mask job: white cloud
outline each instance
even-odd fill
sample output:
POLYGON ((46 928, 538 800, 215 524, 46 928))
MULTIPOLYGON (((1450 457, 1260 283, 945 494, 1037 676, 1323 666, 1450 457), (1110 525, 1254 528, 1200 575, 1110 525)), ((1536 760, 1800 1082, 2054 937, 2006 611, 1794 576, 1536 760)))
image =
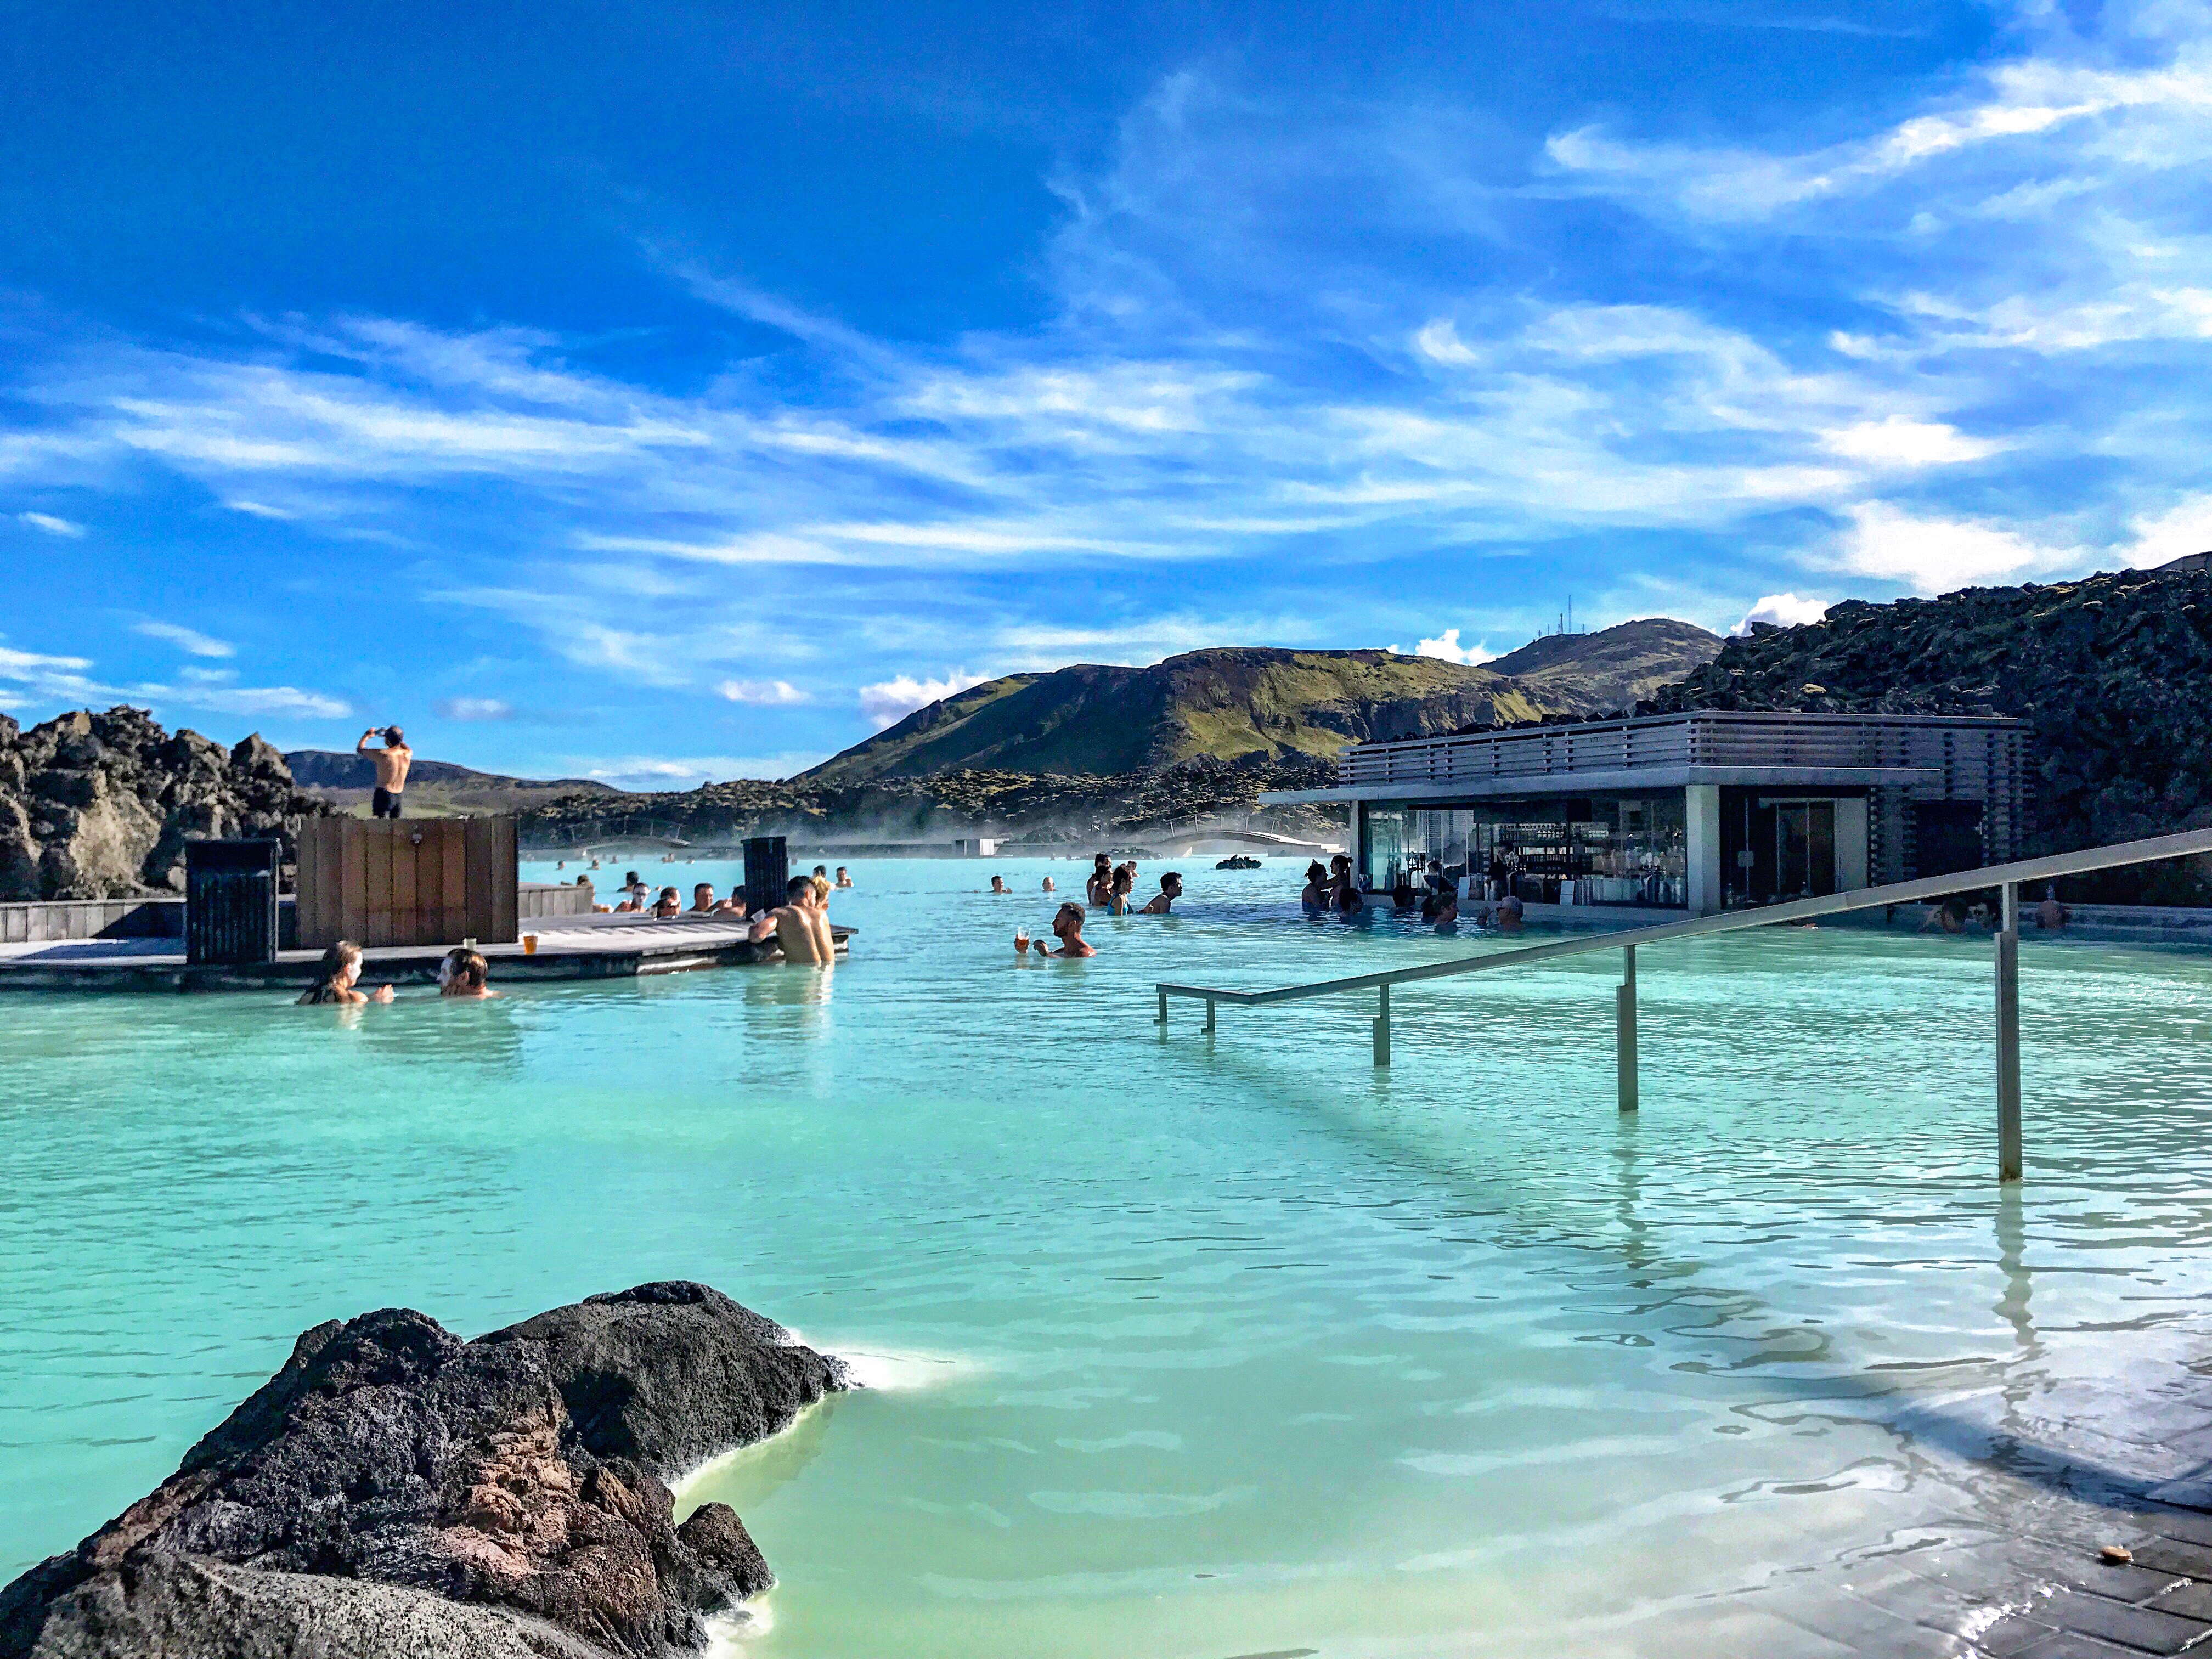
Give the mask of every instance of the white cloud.
POLYGON ((1820 434, 1823 447, 1836 454, 1877 465, 1916 467, 1956 464, 1984 459, 2008 447, 2001 441, 1969 438, 1948 423, 1914 421, 1893 414, 1878 422, 1862 422, 1820 434))
POLYGON ((2032 540, 2015 531, 1967 518, 1917 517, 1883 501, 1869 501, 1850 509, 1850 525, 1833 557, 1833 568, 1858 575, 1905 584, 1918 593, 1933 594, 1996 580, 2021 580, 2090 559, 2089 550, 2077 546, 2055 546, 2032 540))
POLYGON ((788 681, 780 679, 768 680, 726 679, 717 684, 715 690, 724 698, 738 703, 763 706, 782 706, 803 703, 808 701, 807 695, 788 681))
POLYGON ((147 620, 134 625, 134 631, 143 635, 167 641, 196 656, 213 658, 228 658, 235 655, 235 647, 230 643, 176 623, 147 620))
POLYGON ((1820 621, 1826 615, 1830 602, 1801 598, 1793 592, 1766 595, 1759 599, 1729 632, 1733 637, 1747 635, 1754 623, 1766 623, 1786 628, 1820 621))
POLYGON ((18 520, 27 526, 55 536, 71 538, 82 538, 87 532, 83 526, 65 519, 40 512, 27 511, 17 514, 18 520))
POLYGON ((956 669, 939 679, 921 679, 903 673, 888 681, 860 686, 858 696, 861 712, 879 729, 885 728, 919 708, 984 683, 986 677, 956 669))
MULTIPOLYGON (((1488 650, 1486 639, 1479 643, 1463 647, 1461 643, 1461 629, 1453 628, 1443 630, 1438 638, 1419 640, 1413 652, 1409 653, 1468 665, 1476 665, 1493 660, 1498 654, 1488 650)), ((1401 652, 1401 647, 1393 645, 1391 651, 1401 652)))
POLYGON ((229 509, 252 516, 286 521, 298 515, 290 510, 258 501, 243 499, 234 499, 225 501, 224 505, 229 509))
POLYGON ((2149 568, 2187 555, 2212 550, 2212 495, 2197 495, 2154 517, 2139 517, 2131 524, 2136 538, 2127 561, 2132 568, 2149 568))
POLYGON ((502 700, 492 698, 456 697, 438 702, 434 704, 434 711, 442 717, 462 721, 495 721, 513 719, 515 711, 511 704, 502 700))

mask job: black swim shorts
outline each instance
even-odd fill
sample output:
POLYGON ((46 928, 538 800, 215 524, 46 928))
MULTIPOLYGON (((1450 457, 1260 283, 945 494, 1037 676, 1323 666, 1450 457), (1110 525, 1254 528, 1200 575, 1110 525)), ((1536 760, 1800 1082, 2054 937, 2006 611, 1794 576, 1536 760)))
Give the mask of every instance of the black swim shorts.
POLYGON ((402 817, 402 802, 401 796, 378 786, 374 791, 372 801, 372 817, 398 819, 402 817))

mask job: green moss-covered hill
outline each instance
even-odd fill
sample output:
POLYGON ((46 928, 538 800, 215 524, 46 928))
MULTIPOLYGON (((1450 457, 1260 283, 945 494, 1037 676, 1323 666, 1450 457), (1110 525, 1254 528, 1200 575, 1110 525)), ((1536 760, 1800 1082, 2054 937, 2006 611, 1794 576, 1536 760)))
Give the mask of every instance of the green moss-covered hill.
MULTIPOLYGON (((2212 574, 2183 571, 2105 574, 2071 583, 1970 589, 1926 600, 1838 604, 1820 623, 1760 631, 1728 642, 1715 660, 1654 697, 1650 707, 1921 713, 1993 713, 2021 717, 2033 728, 2029 811, 2033 851, 2061 851, 2212 824, 2212 574)), ((2157 877, 2130 880, 2140 897, 2193 898, 2202 878, 2175 866, 2157 877)))
POLYGON ((1302 651, 1231 647, 1189 653, 1146 668, 1078 665, 1049 673, 1007 676, 927 706, 804 775, 812 781, 844 782, 974 769, 1055 774, 1120 775, 1209 756, 1224 761, 1333 756, 1347 743, 1448 732, 1472 724, 1515 723, 1553 714, 1590 714, 1626 704, 1711 656, 1718 639, 1687 623, 1637 622, 1603 633, 1545 640, 1486 667, 1381 651, 1302 651), (1527 655, 1525 676, 1499 670, 1527 655))

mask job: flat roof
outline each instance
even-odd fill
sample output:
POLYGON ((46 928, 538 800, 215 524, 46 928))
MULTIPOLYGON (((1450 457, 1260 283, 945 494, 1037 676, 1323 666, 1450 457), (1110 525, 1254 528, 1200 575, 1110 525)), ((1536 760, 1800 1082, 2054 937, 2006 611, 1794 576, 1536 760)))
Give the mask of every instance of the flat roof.
POLYGON ((1265 792, 1257 798, 1262 805, 1296 805, 1375 801, 1439 803, 1601 793, 1634 794, 1683 788, 1692 784, 1808 789, 1941 785, 1945 778, 1941 769, 1907 767, 1800 767, 1701 764, 1637 768, 1431 782, 1358 782, 1316 790, 1265 792))

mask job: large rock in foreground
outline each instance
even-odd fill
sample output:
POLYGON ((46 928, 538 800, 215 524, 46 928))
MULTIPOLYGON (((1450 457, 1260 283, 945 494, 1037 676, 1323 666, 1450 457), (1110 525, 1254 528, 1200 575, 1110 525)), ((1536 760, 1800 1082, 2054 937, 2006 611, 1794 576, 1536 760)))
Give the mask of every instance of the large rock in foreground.
POLYGON ((597 1297, 466 1343, 411 1310, 386 1310, 308 1330, 283 1368, 186 1455, 177 1474, 69 1553, 52 1558, 0 1592, 0 1659, 179 1655, 262 1659, 416 1659, 416 1656, 559 1659, 669 1656, 702 1644, 706 1619, 769 1587, 772 1576, 738 1517, 724 1504, 705 1504, 678 1527, 667 1481, 707 1456, 773 1435, 825 1393, 848 1386, 842 1363, 799 1345, 779 1327, 707 1286, 676 1281, 597 1297))

